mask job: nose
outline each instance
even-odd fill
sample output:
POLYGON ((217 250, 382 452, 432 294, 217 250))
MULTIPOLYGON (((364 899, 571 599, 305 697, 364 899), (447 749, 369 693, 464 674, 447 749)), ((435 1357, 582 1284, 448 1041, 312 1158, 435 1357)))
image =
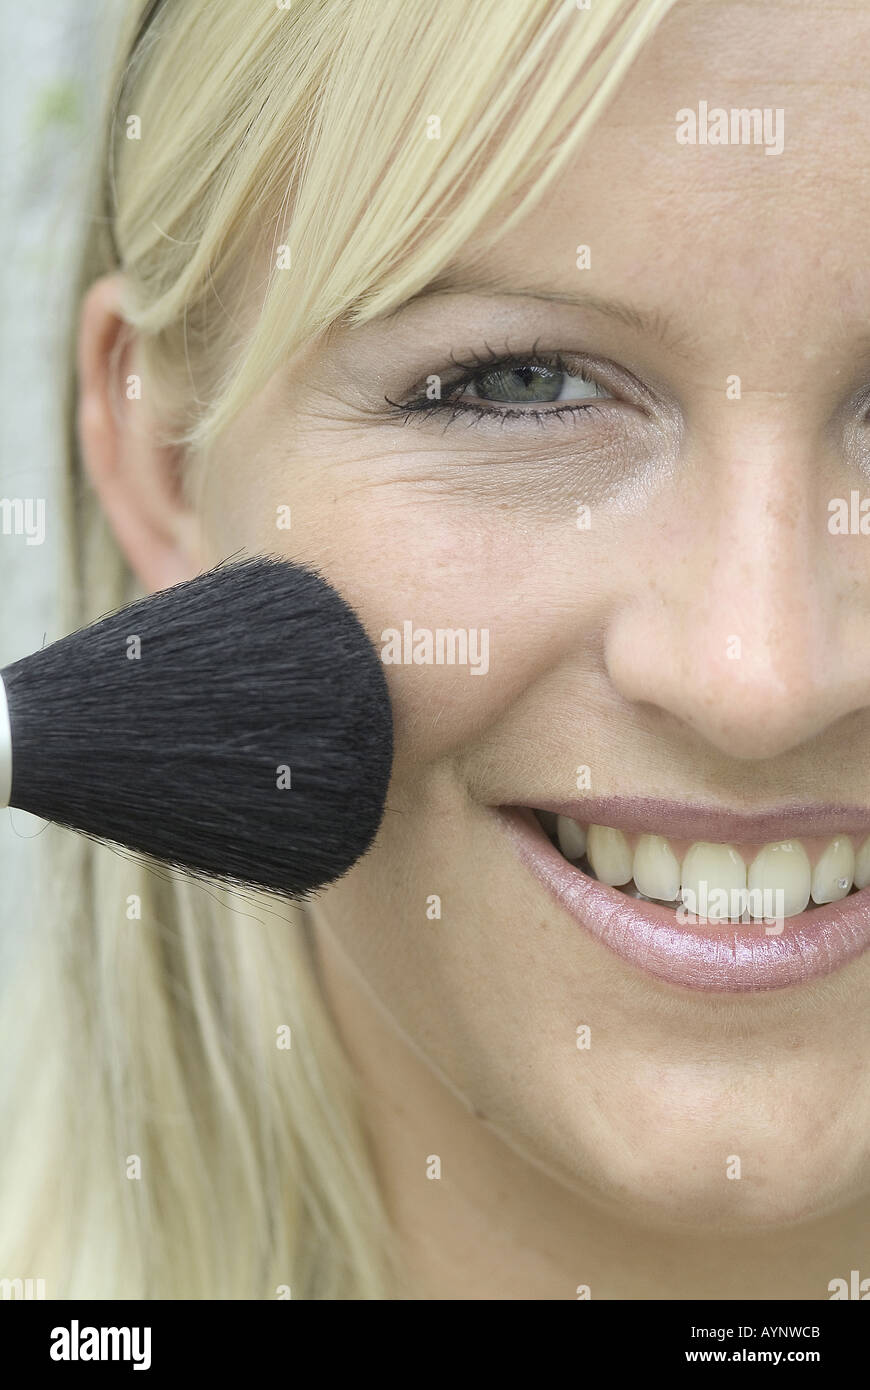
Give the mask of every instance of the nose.
POLYGON ((670 491, 657 502, 660 536, 639 535, 627 589, 606 633, 605 654, 610 679, 624 698, 654 706, 681 721, 704 740, 729 756, 744 759, 772 759, 817 737, 839 719, 870 707, 870 535, 831 534, 829 501, 837 494, 847 500, 857 481, 841 465, 820 467, 819 452, 805 439, 756 437, 751 450, 714 446, 686 461, 670 491), (835 495, 830 479, 842 481, 842 490, 835 495))

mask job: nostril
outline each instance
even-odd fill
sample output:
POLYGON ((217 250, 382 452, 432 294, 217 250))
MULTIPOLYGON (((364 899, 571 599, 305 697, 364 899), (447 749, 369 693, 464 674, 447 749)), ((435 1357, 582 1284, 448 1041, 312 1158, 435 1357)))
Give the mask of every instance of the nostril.
POLYGON ((774 617, 771 597, 746 600, 746 612, 737 605, 727 607, 721 594, 715 619, 692 612, 639 611, 615 620, 606 638, 605 661, 608 679, 621 700, 630 702, 645 727, 673 738, 675 725, 683 743, 723 753, 732 761, 757 762, 776 759, 806 745, 849 715, 861 719, 864 730, 870 709, 870 646, 855 619, 837 626, 837 641, 832 643, 830 621, 807 610, 801 622, 792 602, 791 615, 786 606, 774 617))

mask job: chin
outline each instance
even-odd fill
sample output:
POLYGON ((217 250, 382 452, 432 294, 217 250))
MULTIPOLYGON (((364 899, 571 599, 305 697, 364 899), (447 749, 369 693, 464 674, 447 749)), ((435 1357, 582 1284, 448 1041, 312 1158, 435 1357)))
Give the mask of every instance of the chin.
POLYGON ((768 1068, 761 1058, 753 1068, 723 1062, 713 1082, 707 1069, 669 1069, 651 1059, 646 1065, 632 1053, 611 1058, 602 1079, 596 1073, 578 1106, 576 1073, 564 1073, 560 1083, 561 1099, 548 1110, 549 1140, 536 1146, 556 1149, 566 1185, 619 1219, 678 1234, 745 1236, 806 1223, 849 1207, 870 1195, 869 1097, 848 1091, 848 1078, 840 1074, 832 1085, 829 1065, 822 1058, 804 1059, 783 1084, 777 1082, 778 1059, 772 1058, 765 1079, 751 1074, 768 1068))

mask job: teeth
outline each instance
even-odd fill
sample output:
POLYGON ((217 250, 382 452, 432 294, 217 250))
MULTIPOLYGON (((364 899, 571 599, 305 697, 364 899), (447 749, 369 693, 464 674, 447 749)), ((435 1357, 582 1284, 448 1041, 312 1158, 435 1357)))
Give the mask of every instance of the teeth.
POLYGON ((857 852, 854 876, 854 884, 856 888, 862 889, 870 885, 870 836, 863 843, 857 852))
POLYGON ((578 860, 583 858, 586 851, 587 836, 585 830, 576 821, 564 816, 558 816, 556 820, 556 833, 560 850, 565 857, 570 860, 578 860))
POLYGON ((639 834, 633 851, 628 838, 621 830, 599 825, 585 826, 566 816, 547 815, 545 826, 566 859, 586 865, 600 882, 647 900, 683 904, 696 915, 714 921, 761 919, 769 921, 805 912, 811 900, 816 905, 840 901, 854 890, 870 889, 870 835, 857 848, 848 835, 836 835, 825 845, 813 868, 801 840, 786 840, 763 845, 748 867, 735 846, 705 842, 690 845, 681 864, 668 838, 654 834, 639 834))
POLYGON ((607 827, 591 825, 588 831, 586 854, 593 871, 599 881, 611 886, 620 886, 631 881, 633 870, 632 855, 625 837, 621 831, 607 827))
POLYGON ((712 921, 727 920, 732 915, 729 909, 733 902, 735 918, 742 916, 747 883, 746 868, 743 859, 731 846, 702 842, 691 846, 685 857, 682 868, 682 890, 690 909, 712 921), (727 900, 720 899, 723 891, 728 894, 727 900))
POLYGON ((635 886, 645 896, 667 902, 678 900, 680 894, 681 876, 680 864, 664 837, 653 835, 641 835, 635 849, 633 863, 633 875, 635 886))
POLYGON ((777 889, 783 892, 782 915, 788 917, 803 911, 809 902, 811 883, 811 867, 806 853, 799 841, 789 840, 764 846, 749 868, 748 883, 750 890, 758 890, 769 895, 769 900, 775 904, 777 889))
POLYGON ((817 863, 812 875, 811 893, 814 903, 819 904, 837 901, 846 896, 851 889, 855 870, 855 854, 851 841, 846 837, 834 839, 826 848, 817 863))

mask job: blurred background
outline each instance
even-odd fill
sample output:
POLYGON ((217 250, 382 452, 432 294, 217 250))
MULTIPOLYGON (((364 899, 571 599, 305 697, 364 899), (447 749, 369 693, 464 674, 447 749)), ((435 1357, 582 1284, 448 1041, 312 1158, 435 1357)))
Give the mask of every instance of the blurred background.
MULTIPOLYGON (((14 0, 0 0, 0 162, 3 192, 0 227, 0 499, 44 500, 44 538, 37 544, 0 521, 0 667, 61 636, 57 600, 62 571, 59 529, 65 524, 59 502, 63 472, 64 391, 70 300, 85 215, 83 201, 86 173, 94 157, 100 105, 115 34, 127 0, 44 0, 31 7, 14 0)), ((24 813, 0 809, 0 955, 30 923, 34 900, 32 889, 41 871, 40 838, 43 823, 24 813)))

